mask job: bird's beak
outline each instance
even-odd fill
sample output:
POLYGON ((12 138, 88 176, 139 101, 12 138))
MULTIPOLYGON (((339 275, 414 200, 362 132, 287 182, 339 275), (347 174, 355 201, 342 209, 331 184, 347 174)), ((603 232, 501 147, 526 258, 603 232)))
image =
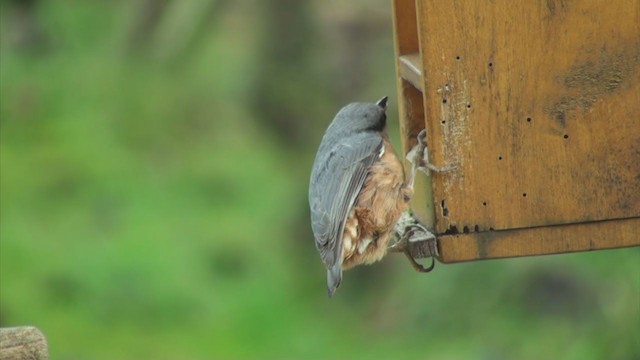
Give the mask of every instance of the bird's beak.
POLYGON ((376 104, 377 105, 384 110, 386 110, 387 106, 387 104, 388 96, 385 96, 379 100, 376 104))

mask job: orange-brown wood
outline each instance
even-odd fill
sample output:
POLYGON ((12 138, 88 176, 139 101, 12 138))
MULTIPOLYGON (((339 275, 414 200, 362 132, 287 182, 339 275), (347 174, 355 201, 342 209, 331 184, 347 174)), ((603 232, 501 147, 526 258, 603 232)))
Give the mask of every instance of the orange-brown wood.
MULTIPOLYGON (((421 67, 417 22, 416 5, 415 0, 395 0, 393 6, 393 18, 396 60, 399 116, 400 120, 400 130, 402 141, 402 153, 405 154, 417 143, 416 136, 424 127, 424 108, 423 95, 417 86, 422 83, 422 74, 415 74, 421 67)), ((417 190, 411 202, 411 207, 419 219, 432 229, 434 225, 434 211, 431 190, 426 178, 418 176, 414 185, 417 190)), ((410 165, 405 160, 405 169, 410 165)))
POLYGON ((552 254, 635 246, 638 245, 638 230, 640 226, 640 218, 612 220, 607 221, 566 225, 475 233, 439 236, 440 255, 439 261, 446 263, 485 259, 552 254))
POLYGON ((576 244, 570 251, 591 249, 580 237, 586 234, 575 230, 583 223, 590 228, 606 227, 604 220, 619 220, 628 230, 621 240, 612 235, 602 247, 640 245, 640 126, 640 0, 600 1, 553 0, 520 2, 468 0, 441 1, 435 0, 395 0, 394 9, 401 131, 405 153, 414 143, 416 133, 426 126, 430 158, 437 165, 454 164, 456 169, 446 174, 433 174, 412 205, 421 220, 434 227, 443 245, 443 261, 459 261, 453 254, 471 254, 470 245, 476 238, 475 248, 487 237, 509 231, 499 243, 506 247, 510 240, 519 245, 493 253, 508 256, 563 252, 565 242, 576 244), (540 229, 550 229, 543 239, 536 239, 540 229), (524 238, 534 251, 529 251, 521 244, 524 238), (567 225, 566 230, 559 230, 558 225, 567 225))

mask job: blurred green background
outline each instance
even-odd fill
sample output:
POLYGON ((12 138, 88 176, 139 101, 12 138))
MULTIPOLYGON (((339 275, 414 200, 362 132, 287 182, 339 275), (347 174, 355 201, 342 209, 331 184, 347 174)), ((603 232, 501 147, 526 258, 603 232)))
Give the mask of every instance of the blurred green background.
POLYGON ((390 2, 386 0, 338 1, 259 0, 13 1, 0 1, 0 150, 1 172, 0 233, 0 326, 36 325, 47 335, 52 359, 237 359, 250 358, 593 359, 640 359, 640 252, 631 249, 438 266, 431 275, 416 274, 402 256, 390 255, 381 263, 347 272, 335 299, 326 297, 325 271, 313 244, 308 218, 307 189, 309 170, 323 131, 339 107, 351 101, 373 101, 388 93, 392 99, 390 113, 393 140, 398 143, 390 2))

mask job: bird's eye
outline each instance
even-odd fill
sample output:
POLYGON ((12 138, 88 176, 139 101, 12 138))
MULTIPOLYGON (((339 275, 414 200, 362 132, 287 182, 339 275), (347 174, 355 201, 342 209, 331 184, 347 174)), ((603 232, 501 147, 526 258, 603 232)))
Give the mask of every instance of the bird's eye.
POLYGON ((386 126, 386 113, 383 112, 380 116, 374 116, 373 121, 374 119, 374 123, 370 123, 372 124, 366 128, 366 131, 375 131, 379 132, 384 130, 386 126))

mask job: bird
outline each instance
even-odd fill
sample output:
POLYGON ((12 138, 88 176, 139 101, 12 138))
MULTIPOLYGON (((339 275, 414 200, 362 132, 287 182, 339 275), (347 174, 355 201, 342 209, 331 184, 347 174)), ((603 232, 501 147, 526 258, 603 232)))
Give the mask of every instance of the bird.
POLYGON ((352 103, 345 106, 337 113, 327 129, 321 141, 311 170, 309 186, 309 199, 311 226, 315 240, 315 245, 327 270, 327 296, 332 297, 341 283, 343 271, 362 264, 371 264, 383 258, 387 253, 394 226, 403 212, 407 211, 414 189, 415 165, 406 178, 402 163, 389 140, 386 130, 387 120, 386 112, 388 97, 386 96, 374 103, 352 103))

